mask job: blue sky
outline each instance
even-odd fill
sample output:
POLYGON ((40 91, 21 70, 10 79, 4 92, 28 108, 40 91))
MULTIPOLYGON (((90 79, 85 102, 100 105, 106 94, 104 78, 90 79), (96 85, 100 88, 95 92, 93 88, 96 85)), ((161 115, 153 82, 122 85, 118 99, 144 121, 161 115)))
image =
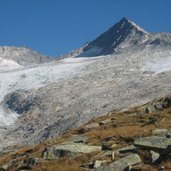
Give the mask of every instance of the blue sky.
POLYGON ((0 0, 0 45, 19 46, 24 46, 29 47, 43 54, 51 56, 57 56, 68 52, 83 45, 86 42, 92 40, 120 20, 124 16, 130 19, 146 30, 153 32, 171 32, 171 0, 0 0))

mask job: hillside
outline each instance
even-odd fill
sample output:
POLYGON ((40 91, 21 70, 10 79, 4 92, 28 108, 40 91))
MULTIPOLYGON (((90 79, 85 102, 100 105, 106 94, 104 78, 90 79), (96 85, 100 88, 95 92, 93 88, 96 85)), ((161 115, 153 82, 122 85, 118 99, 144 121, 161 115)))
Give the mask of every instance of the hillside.
POLYGON ((133 171, 137 170, 140 171, 153 171, 162 170, 169 171, 171 168, 170 161, 170 145, 171 141, 170 137, 171 111, 171 98, 168 96, 134 108, 120 112, 111 112, 103 117, 94 118, 86 124, 82 125, 78 128, 72 130, 65 133, 59 137, 50 138, 41 144, 29 146, 20 146, 10 147, 1 153, 0 162, 1 170, 10 171, 18 170, 49 171, 75 171, 79 170, 116 171, 128 170, 133 171))

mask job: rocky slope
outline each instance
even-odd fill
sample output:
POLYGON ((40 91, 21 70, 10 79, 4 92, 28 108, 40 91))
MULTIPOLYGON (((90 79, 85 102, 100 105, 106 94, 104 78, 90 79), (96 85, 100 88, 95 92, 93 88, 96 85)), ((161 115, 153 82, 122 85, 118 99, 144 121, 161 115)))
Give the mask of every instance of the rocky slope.
POLYGON ((169 171, 171 168, 170 164, 171 160, 170 156, 171 150, 170 148, 171 144, 171 115, 170 117, 171 109, 171 97, 167 96, 149 103, 120 112, 111 112, 102 117, 94 118, 86 124, 82 125, 78 128, 71 130, 59 137, 50 138, 41 144, 29 146, 20 146, 10 147, 5 150, 1 150, 0 163, 0 169, 4 171, 27 170, 40 171, 77 171, 81 170, 108 171, 123 171, 127 170, 132 171, 153 171, 162 170, 169 171))
POLYGON ((0 72, 0 113, 0 147, 10 146, 17 144, 32 144, 39 143, 50 137, 55 137, 89 120, 94 117, 100 116, 112 111, 119 111, 129 107, 142 104, 170 93, 171 83, 171 56, 170 35, 163 33, 149 33, 140 28, 132 22, 124 18, 111 29, 97 39, 92 45, 98 44, 100 46, 104 45, 109 42, 108 46, 103 46, 102 54, 112 53, 108 55, 89 58, 69 58, 40 65, 28 66, 14 71, 0 72), (118 34, 124 37, 117 42, 117 46, 111 46, 118 38, 118 34), (107 34, 111 35, 112 39, 107 39, 107 34), (101 44, 104 36, 104 44, 101 44), (121 29, 120 34, 117 29, 121 29), (111 47, 115 47, 112 51, 111 47), (123 22, 125 23, 122 27, 123 22))

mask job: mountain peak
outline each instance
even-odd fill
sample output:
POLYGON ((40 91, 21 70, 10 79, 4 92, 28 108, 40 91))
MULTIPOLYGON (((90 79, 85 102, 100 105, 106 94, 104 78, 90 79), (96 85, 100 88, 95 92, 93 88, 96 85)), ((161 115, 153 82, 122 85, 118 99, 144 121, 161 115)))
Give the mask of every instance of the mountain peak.
POLYGON ((149 34, 133 22, 125 17, 123 17, 120 21, 110 28, 110 29, 103 33, 101 35, 91 42, 87 44, 87 45, 84 49, 83 47, 83 52, 78 56, 85 56, 89 57, 94 56, 105 55, 113 53, 119 49, 127 48, 132 46, 142 44, 148 40, 148 36, 149 34))
POLYGON ((130 21, 127 17, 123 17, 120 21, 124 22, 125 20, 125 22, 130 21))

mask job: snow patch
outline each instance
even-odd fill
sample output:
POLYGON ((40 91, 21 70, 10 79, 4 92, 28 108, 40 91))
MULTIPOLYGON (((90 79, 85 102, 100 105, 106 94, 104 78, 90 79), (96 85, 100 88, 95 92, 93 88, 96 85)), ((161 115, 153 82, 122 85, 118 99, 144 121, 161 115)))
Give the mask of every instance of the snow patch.
POLYGON ((128 19, 129 23, 131 23, 134 27, 138 28, 136 29, 147 34, 149 33, 147 32, 143 29, 133 22, 129 20, 128 19))
POLYGON ((122 35, 120 35, 117 39, 118 42, 122 37, 122 35))
POLYGON ((171 56, 167 57, 161 58, 157 58, 157 59, 150 61, 148 61, 143 68, 143 71, 151 71, 156 73, 154 74, 163 73, 161 72, 171 71, 171 56))
POLYGON ((111 45, 113 46, 117 43, 115 42, 111 45))
POLYGON ((7 60, 7 59, 0 58, 0 72, 6 71, 14 69, 22 68, 22 66, 18 64, 18 63, 11 60, 7 60))
POLYGON ((81 56, 86 57, 93 56, 91 57, 95 56, 98 56, 102 51, 104 49, 96 46, 93 46, 93 47, 84 52, 79 55, 79 56, 83 57, 81 56))
POLYGON ((121 30, 125 24, 125 23, 124 21, 120 27, 121 30))
POLYGON ((1 104, 0 107, 0 127, 7 126, 8 126, 14 123, 17 119, 19 115, 11 111, 6 107, 1 104))

